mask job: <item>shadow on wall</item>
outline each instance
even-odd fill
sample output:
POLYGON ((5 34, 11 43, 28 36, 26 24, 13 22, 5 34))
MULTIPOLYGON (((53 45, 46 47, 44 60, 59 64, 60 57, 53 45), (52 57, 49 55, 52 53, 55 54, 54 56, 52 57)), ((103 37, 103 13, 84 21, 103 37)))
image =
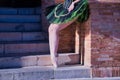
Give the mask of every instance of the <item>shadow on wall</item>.
POLYGON ((75 41, 76 35, 76 29, 78 32, 77 33, 79 34, 80 38, 81 45, 79 46, 83 46, 85 37, 87 37, 89 35, 90 31, 90 16, 89 19, 86 21, 82 23, 76 22, 73 23, 69 26, 60 32, 60 41, 59 48, 58 52, 61 53, 75 53, 75 45, 76 41, 75 43, 76 39, 75 41))

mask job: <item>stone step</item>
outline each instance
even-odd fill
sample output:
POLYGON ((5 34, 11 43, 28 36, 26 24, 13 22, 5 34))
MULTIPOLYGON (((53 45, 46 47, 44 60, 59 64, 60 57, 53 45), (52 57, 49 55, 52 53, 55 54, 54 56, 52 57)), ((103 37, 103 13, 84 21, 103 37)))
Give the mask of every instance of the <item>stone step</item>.
POLYGON ((38 23, 39 22, 40 24, 41 20, 41 16, 39 15, 0 15, 0 23, 38 23))
POLYGON ((0 43, 5 43, 10 41, 14 42, 15 41, 19 42, 17 41, 36 41, 47 40, 47 35, 43 32, 1 32, 0 35, 0 43))
POLYGON ((77 78, 90 78, 91 76, 91 69, 89 67, 79 66, 71 66, 67 67, 63 67, 56 69, 55 68, 54 74, 54 78, 57 79, 64 79, 77 78))
POLYGON ((29 55, 33 55, 36 54, 34 55, 41 53, 49 53, 49 46, 48 42, 44 41, 37 41, 39 42, 35 41, 32 41, 28 42, 20 42, 6 43, 5 44, 3 43, 0 44, 0 55, 1 57, 10 56, 20 56, 29 55))
POLYGON ((104 78, 79 78, 67 79, 49 79, 52 80, 120 80, 120 77, 106 77, 104 78))
POLYGON ((54 80, 59 78, 57 77, 59 77, 66 80, 68 78, 78 78, 76 77, 80 78, 84 78, 87 77, 89 78, 91 74, 91 69, 87 67, 76 66, 66 67, 61 67, 57 69, 52 69, 54 68, 50 66, 46 67, 45 66, 43 67, 30 67, 26 68, 12 69, 6 69, 0 70, 0 80, 54 80))
POLYGON ((38 15, 39 14, 40 16, 41 12, 41 7, 29 8, 15 8, 5 7, 1 8, 0 6, 0 15, 38 15))
POLYGON ((33 31, 31 32, 36 31, 41 31, 42 29, 42 25, 39 23, 0 23, 0 32, 29 32, 33 31))
MULTIPOLYGON (((16 68, 24 67, 37 66, 51 66, 52 65, 50 57, 50 54, 49 53, 42 55, 41 54, 40 52, 39 55, 36 55, 22 56, 17 57, 19 56, 14 57, 16 56, 12 57, 1 57, 0 60, 0 67, 1 69, 16 68)), ((58 58, 59 65, 65 66, 63 65, 67 64, 65 65, 70 64, 77 64, 79 59, 78 56, 78 54, 72 53, 68 53, 64 54, 60 54, 58 58)))

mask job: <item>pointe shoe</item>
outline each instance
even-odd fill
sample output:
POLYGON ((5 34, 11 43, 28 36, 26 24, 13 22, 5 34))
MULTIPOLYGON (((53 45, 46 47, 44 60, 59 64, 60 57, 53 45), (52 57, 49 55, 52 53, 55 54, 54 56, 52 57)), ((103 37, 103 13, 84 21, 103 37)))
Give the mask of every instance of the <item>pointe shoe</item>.
POLYGON ((53 58, 52 59, 52 63, 55 69, 56 68, 58 67, 58 62, 56 57, 55 57, 53 58))

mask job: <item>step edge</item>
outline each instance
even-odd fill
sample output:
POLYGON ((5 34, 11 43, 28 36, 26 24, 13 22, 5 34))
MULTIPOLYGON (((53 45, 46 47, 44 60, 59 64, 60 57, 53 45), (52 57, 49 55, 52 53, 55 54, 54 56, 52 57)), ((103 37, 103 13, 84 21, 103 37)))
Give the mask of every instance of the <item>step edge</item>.
MULTIPOLYGON (((13 69, 0 69, 0 73, 3 73, 4 72, 4 73, 8 73, 9 71, 14 72, 15 71, 16 72, 16 70, 21 72, 26 72, 26 71, 24 71, 26 68, 27 70, 32 70, 27 72, 28 72, 34 71, 34 69, 38 69, 41 70, 42 67, 42 71, 48 70, 47 69, 50 69, 51 70, 51 69, 55 71, 57 71, 57 69, 59 69, 60 67, 56 68, 53 67, 53 66, 32 66, 32 67, 13 68, 13 69), (32 69, 33 69, 33 70, 32 69), (44 70, 43 70, 44 69, 44 70), (23 71, 22 71, 23 70, 23 71)), ((77 70, 83 70, 82 68, 77 69, 77 70)), ((65 67, 66 69, 64 69, 66 71, 68 67, 65 67)), ((88 68, 83 68, 85 69, 88 70, 88 68)), ((72 70, 76 70, 76 69, 72 69, 72 70)), ((91 68, 89 68, 89 71, 91 68)), ((71 69, 69 69, 70 71, 71 69)), ((73 67, 75 67, 73 66, 73 67)), ((80 67, 80 66, 79 66, 80 67)))
POLYGON ((107 80, 105 79, 110 80, 120 80, 120 77, 107 77, 103 78, 78 78, 66 79, 49 79, 52 80, 107 80))

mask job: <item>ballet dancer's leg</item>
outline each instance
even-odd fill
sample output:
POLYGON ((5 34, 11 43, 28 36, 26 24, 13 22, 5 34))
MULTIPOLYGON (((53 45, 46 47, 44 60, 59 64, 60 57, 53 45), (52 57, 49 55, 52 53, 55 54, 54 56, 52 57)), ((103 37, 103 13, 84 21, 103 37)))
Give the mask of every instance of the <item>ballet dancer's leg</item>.
POLYGON ((59 41, 59 31, 65 28, 73 22, 72 20, 71 22, 69 22, 65 24, 50 24, 49 29, 49 38, 50 52, 51 58, 53 66, 57 68, 58 66, 57 61, 58 63, 57 59, 58 55, 57 53, 59 41))
POLYGON ((50 48, 50 52, 52 63, 54 67, 57 67, 57 59, 58 55, 57 52, 59 40, 59 27, 61 27, 57 24, 51 24, 49 27, 49 42, 50 48))

